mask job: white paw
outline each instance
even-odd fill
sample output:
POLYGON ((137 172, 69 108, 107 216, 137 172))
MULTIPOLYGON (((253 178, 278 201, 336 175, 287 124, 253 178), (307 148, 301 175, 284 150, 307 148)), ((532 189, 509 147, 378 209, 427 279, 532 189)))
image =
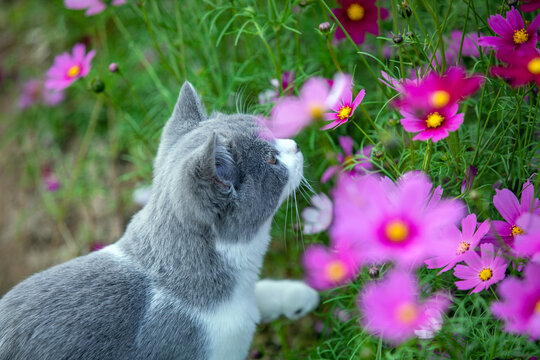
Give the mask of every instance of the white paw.
POLYGON ((261 322, 270 322, 282 315, 294 320, 304 316, 311 311, 316 308, 319 302, 319 296, 316 290, 313 289, 301 281, 293 280, 274 280, 266 279, 258 282, 255 288, 255 294, 257 302, 261 315, 261 322))

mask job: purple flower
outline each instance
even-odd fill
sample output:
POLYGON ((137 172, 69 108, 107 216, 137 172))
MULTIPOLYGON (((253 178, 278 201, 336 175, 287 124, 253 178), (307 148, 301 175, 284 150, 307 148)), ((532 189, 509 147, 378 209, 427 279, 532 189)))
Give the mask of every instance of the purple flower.
POLYGON ((74 46, 72 55, 66 52, 55 57, 53 66, 47 71, 47 78, 45 82, 45 88, 49 90, 54 90, 61 91, 68 87, 75 81, 80 78, 84 77, 89 73, 91 66, 91 62, 95 54, 95 50, 92 50, 86 55, 86 49, 84 44, 79 43, 74 46))
MULTIPOLYGON (((105 10, 106 4, 101 0, 64 0, 64 4, 68 9, 77 10, 82 10, 86 9, 85 16, 91 16, 100 13, 105 10)), ((112 0, 111 3, 114 6, 119 6, 125 4, 127 0, 112 0)))
POLYGON ((332 221, 332 216, 333 206, 331 201, 326 194, 323 193, 312 196, 311 201, 312 207, 305 208, 302 212, 302 217, 305 223, 304 228, 304 234, 314 234, 319 233, 327 229, 330 225, 332 221))
POLYGON ((537 41, 537 30, 540 25, 540 15, 537 15, 526 29, 523 20, 519 11, 512 7, 512 9, 506 13, 507 19, 498 14, 490 16, 488 22, 491 28, 498 36, 488 36, 480 38, 480 45, 495 47, 496 51, 504 50, 519 51, 525 48, 535 48, 537 41))
POLYGON ((522 257, 530 257, 532 261, 540 264, 540 216, 535 214, 525 213, 520 216, 516 221, 516 225, 524 232, 515 236, 514 247, 516 254, 522 257))
POLYGON ((461 49, 461 58, 466 57, 471 57, 476 58, 480 56, 480 53, 478 48, 479 36, 475 33, 470 33, 463 36, 463 32, 458 30, 453 30, 451 33, 450 39, 446 38, 448 46, 445 52, 446 60, 447 65, 458 65, 458 57, 461 49), (463 43, 461 42, 462 36, 463 38, 463 43))
POLYGON ((22 109, 30 107, 37 103, 42 103, 47 106, 55 106, 64 100, 64 93, 61 91, 47 90, 43 88, 43 82, 36 79, 33 79, 26 82, 23 86, 23 91, 19 100, 18 106, 22 109))
POLYGON ((536 10, 540 8, 540 0, 521 0, 522 5, 521 3, 520 9, 525 12, 531 12, 536 10))
POLYGON ((471 214, 463 219, 461 223, 462 229, 461 233, 454 225, 447 229, 449 240, 450 238, 454 245, 454 249, 437 257, 432 258, 425 261, 429 269, 439 268, 444 267, 438 274, 450 270, 458 263, 464 260, 465 256, 468 252, 473 251, 479 243, 482 238, 490 229, 489 221, 484 221, 478 228, 476 232, 477 222, 476 214, 471 214))
MULTIPOLYGON (((338 4, 342 6, 332 10, 335 15, 356 44, 362 44, 364 41, 366 31, 378 36, 378 14, 380 10, 381 19, 388 17, 388 11, 384 8, 378 9, 375 4, 376 0, 338 0, 338 4)), ((338 26, 335 33, 335 39, 339 41, 345 38, 346 36, 342 29, 338 26)))
POLYGON ((338 140, 343 150, 343 153, 338 154, 337 159, 342 165, 331 166, 325 170, 321 178, 321 182, 324 183, 330 180, 332 176, 333 176, 341 171, 343 166, 345 167, 348 174, 355 176, 360 176, 365 174, 372 168, 372 164, 370 160, 373 147, 372 145, 365 146, 362 150, 355 154, 353 152, 353 139, 347 136, 340 136, 338 140))
POLYGON ((505 273, 508 263, 498 252, 496 255, 493 244, 482 244, 480 247, 481 257, 474 251, 470 251, 464 254, 463 260, 467 265, 456 265, 454 272, 455 277, 464 280, 455 282, 458 289, 463 290, 473 289, 472 293, 476 293, 486 289, 491 285, 505 278, 505 273))
POLYGON ((42 181, 46 192, 54 192, 58 191, 61 187, 61 183, 58 177, 54 171, 48 167, 44 167, 42 171, 41 176, 42 181))
POLYGON ((492 313, 505 321, 505 330, 512 333, 523 334, 528 334, 532 340, 540 340, 540 264, 531 263, 524 269, 524 281, 512 277, 505 280, 500 284, 498 290, 502 301, 493 303, 491 306, 492 313))
POLYGON ((443 313, 449 305, 448 297, 438 293, 423 303, 419 301, 418 286, 414 277, 410 274, 395 270, 391 270, 385 279, 379 282, 374 282, 367 285, 359 298, 358 304, 363 316, 363 324, 370 333, 381 337, 394 344, 398 344, 413 336, 418 329, 429 327, 434 312, 443 313))

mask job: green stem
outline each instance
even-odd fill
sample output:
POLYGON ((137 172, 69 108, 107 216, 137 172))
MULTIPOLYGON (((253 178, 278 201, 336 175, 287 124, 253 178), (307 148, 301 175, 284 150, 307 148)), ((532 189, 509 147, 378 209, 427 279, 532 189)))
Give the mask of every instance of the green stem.
POLYGON ((431 139, 428 139, 426 143, 426 151, 425 153, 423 162, 422 169, 424 172, 428 172, 431 159, 432 147, 432 143, 431 139))

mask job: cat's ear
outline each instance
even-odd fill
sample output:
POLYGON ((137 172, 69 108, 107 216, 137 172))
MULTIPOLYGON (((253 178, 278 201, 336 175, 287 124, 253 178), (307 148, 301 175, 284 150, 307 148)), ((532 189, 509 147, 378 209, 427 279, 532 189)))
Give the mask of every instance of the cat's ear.
POLYGON ((204 145, 199 159, 198 172, 199 177, 209 182, 220 191, 227 194, 234 190, 234 184, 236 176, 236 168, 234 160, 226 146, 214 132, 204 145))
POLYGON ((201 121, 205 120, 207 116, 204 107, 201 102, 200 99, 191 83, 185 81, 181 89, 179 96, 171 117, 165 125, 161 138, 160 148, 166 150, 180 138, 181 136, 197 127, 201 121))

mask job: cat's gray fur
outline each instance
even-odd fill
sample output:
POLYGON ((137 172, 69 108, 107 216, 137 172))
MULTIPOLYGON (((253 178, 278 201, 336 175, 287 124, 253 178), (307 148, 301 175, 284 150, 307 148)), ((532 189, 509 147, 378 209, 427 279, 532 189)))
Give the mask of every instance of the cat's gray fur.
POLYGON ((257 127, 253 116, 214 114, 209 120, 192 86, 188 82, 183 86, 172 116, 165 126, 154 165, 153 193, 149 203, 134 216, 121 239, 110 248, 77 258, 32 276, 15 287, 0 300, 0 360, 131 359, 204 359, 209 357, 209 340, 206 325, 195 315, 200 311, 210 311, 231 298, 239 277, 238 270, 219 253, 216 245, 237 245, 251 241, 263 224, 268 223, 282 200, 289 174, 284 164, 269 164, 269 157, 277 155, 273 142, 257 137, 257 127))

